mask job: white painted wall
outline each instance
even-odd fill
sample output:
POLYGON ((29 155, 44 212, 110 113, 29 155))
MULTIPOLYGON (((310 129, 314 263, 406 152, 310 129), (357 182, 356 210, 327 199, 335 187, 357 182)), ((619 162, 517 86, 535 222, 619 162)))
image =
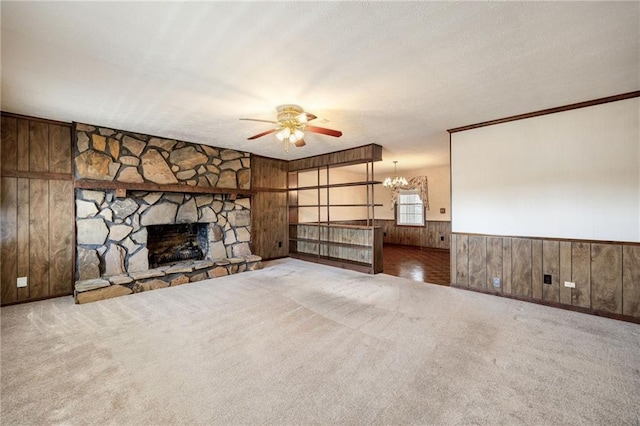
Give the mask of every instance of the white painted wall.
MULTIPOLYGON (((429 221, 447 221, 451 220, 450 196, 450 169, 447 165, 443 167, 414 169, 406 171, 399 170, 397 174, 409 178, 419 176, 427 176, 429 195, 429 202, 430 208, 426 213, 426 219, 429 221), (440 208, 445 208, 445 214, 440 214, 440 208)), ((385 206, 376 208, 376 219, 394 219, 394 211, 391 204, 391 191, 385 188, 381 184, 376 187, 376 203, 383 203, 385 206)), ((388 176, 377 176, 375 180, 383 180, 388 176)))
POLYGON ((640 99, 625 100, 460 132, 452 134, 452 231, 485 234, 640 242, 640 99))

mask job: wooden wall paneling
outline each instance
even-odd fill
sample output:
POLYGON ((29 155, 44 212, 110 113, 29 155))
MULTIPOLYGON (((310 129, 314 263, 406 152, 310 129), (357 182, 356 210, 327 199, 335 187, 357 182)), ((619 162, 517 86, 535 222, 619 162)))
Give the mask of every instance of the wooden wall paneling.
POLYGON ((381 228, 374 228, 372 238, 373 236, 373 263, 373 273, 379 273, 383 272, 383 232, 381 228))
POLYGON ((382 227, 386 235, 383 242, 391 244, 410 245, 423 247, 438 248, 450 250, 452 246, 451 239, 450 222, 446 221, 442 222, 438 221, 427 221, 424 227, 398 226, 395 224, 395 220, 383 219, 379 219, 375 222, 382 227), (444 241, 440 241, 440 236, 444 237, 444 241))
POLYGON ((457 283, 456 279, 457 263, 457 235, 452 233, 451 238, 451 247, 454 248, 450 250, 450 280, 453 285, 457 283))
POLYGON ((504 238, 502 243, 503 247, 503 284, 502 282, 503 293, 510 294, 512 293, 512 242, 511 238, 504 238))
POLYGON ((438 235, 438 243, 440 244, 439 248, 450 249, 451 224, 451 222, 448 221, 444 222, 438 222, 440 229, 438 235), (440 236, 444 237, 444 241, 440 241, 440 236))
POLYGON ((512 238, 512 294, 524 297, 532 297, 532 242, 530 239, 512 238))
MULTIPOLYGON (((571 245, 571 280, 567 280, 575 283, 575 289, 568 289, 571 294, 571 305, 587 308, 591 308, 591 244, 582 242, 573 242, 571 245)), ((560 281, 561 288, 564 287, 564 281, 560 281)), ((568 302, 561 301, 563 304, 568 302)))
POLYGON ((49 124, 49 172, 54 173, 66 173, 71 174, 71 140, 70 127, 61 125, 49 124))
POLYGON ((469 249, 468 242, 469 244, 469 239, 468 235, 464 235, 458 234, 457 239, 456 252, 457 250, 456 259, 456 267, 455 282, 460 285, 469 285, 469 249))
POLYGON ((487 261, 486 256, 486 237, 482 236, 470 236, 468 244, 469 260, 469 283, 470 287, 482 289, 486 289, 486 265, 487 261))
POLYGON ((594 242, 591 246, 591 295, 592 307, 597 310, 614 313, 622 314, 622 246, 610 244, 595 244, 594 242))
POLYGON ((532 254, 531 258, 532 266, 531 270, 532 284, 532 297, 535 299, 542 299, 543 287, 543 276, 542 272, 543 268, 543 241, 535 239, 531 241, 532 249, 532 254))
MULTIPOLYGON (((18 178, 18 185, 17 210, 17 223, 18 227, 17 232, 18 255, 17 264, 17 277, 29 277, 30 273, 30 179, 22 178, 18 178)), ((26 287, 18 288, 18 300, 25 300, 30 298, 30 285, 26 287)))
POLYGON ((16 178, 1 178, 0 187, 0 234, 2 237, 0 241, 0 259, 1 265, 0 280, 0 302, 3 304, 13 302, 17 300, 17 289, 16 285, 17 271, 17 240, 18 236, 17 227, 17 206, 18 190, 16 178))
POLYGON ((559 295, 560 303, 567 304, 571 304, 572 294, 571 288, 564 287, 564 281, 571 281, 572 277, 572 249, 571 242, 565 241, 560 241, 559 245, 560 253, 560 276, 559 278, 560 282, 559 295))
POLYGON ((487 237, 486 250, 487 267, 486 270, 486 289, 493 292, 502 292, 503 286, 503 239, 499 237, 487 237), (499 278, 501 283, 500 287, 494 287, 493 282, 493 278, 499 278))
POLYGON ((251 160, 251 172, 252 188, 287 189, 287 171, 288 165, 287 161, 252 155, 251 160))
POLYGON ((17 118, 2 116, 0 126, 0 155, 1 169, 3 172, 8 171, 16 171, 17 165, 17 118))
POLYGON ((425 222, 425 226, 422 230, 421 247, 436 247, 435 224, 427 222, 425 222))
POLYGON ((370 144, 364 146, 342 150, 341 151, 293 160, 288 162, 288 171, 306 170, 319 167, 339 165, 343 165, 361 163, 365 161, 382 161, 382 146, 375 144, 370 144))
POLYGON ((17 122, 18 129, 17 134, 17 170, 27 172, 30 170, 30 145, 29 141, 30 133, 30 128, 29 121, 25 119, 18 119, 17 122))
POLYGON ((73 199, 73 185, 71 181, 51 180, 49 185, 49 279, 51 296, 72 294, 73 290, 73 235, 74 231, 73 227, 74 219, 71 203, 73 199))
POLYGON ((543 242, 543 265, 542 272, 543 274, 551 275, 552 284, 542 284, 543 291, 542 298, 547 301, 560 302, 560 250, 559 241, 545 240, 543 242))
POLYGON ((30 148, 29 161, 29 171, 34 172, 49 172, 49 125, 46 123, 35 121, 30 121, 29 126, 29 144, 30 148))
POLYGON ((30 179, 30 211, 29 218, 30 226, 29 230, 30 242, 30 255, 29 280, 30 298, 37 298, 49 296, 49 208, 48 204, 49 200, 49 185, 47 180, 37 179, 30 179))
POLYGON ((287 192, 258 192, 252 198, 252 252, 266 259, 270 259, 274 258, 287 256, 289 250, 287 214, 287 192))
POLYGON ((623 314, 638 317, 640 317, 640 246, 625 246, 623 248, 623 314))

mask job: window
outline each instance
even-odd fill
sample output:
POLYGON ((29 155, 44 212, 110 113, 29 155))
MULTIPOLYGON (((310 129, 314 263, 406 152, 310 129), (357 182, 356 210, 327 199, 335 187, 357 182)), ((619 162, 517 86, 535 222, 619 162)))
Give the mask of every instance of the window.
POLYGON ((424 205, 422 200, 421 200, 417 190, 400 190, 397 199, 397 219, 396 221, 397 225, 424 226, 424 205))

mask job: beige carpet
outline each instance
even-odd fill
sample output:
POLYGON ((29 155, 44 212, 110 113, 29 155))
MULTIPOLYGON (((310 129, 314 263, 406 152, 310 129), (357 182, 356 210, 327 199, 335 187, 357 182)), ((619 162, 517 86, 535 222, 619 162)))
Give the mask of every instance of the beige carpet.
POLYGON ((74 305, 71 297, 1 308, 1 424, 341 424, 640 424, 640 326, 632 324, 383 275, 373 276, 287 259, 268 263, 263 270, 84 305, 74 305))

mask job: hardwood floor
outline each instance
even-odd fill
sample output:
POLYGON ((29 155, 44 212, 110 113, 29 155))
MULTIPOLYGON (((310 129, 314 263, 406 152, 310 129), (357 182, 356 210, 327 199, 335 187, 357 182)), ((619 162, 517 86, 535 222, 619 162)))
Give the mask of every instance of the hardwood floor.
POLYGON ((390 244, 384 244, 383 251, 383 261, 384 273, 391 275, 398 276, 418 281, 442 285, 450 286, 450 259, 449 250, 418 247, 390 244))

